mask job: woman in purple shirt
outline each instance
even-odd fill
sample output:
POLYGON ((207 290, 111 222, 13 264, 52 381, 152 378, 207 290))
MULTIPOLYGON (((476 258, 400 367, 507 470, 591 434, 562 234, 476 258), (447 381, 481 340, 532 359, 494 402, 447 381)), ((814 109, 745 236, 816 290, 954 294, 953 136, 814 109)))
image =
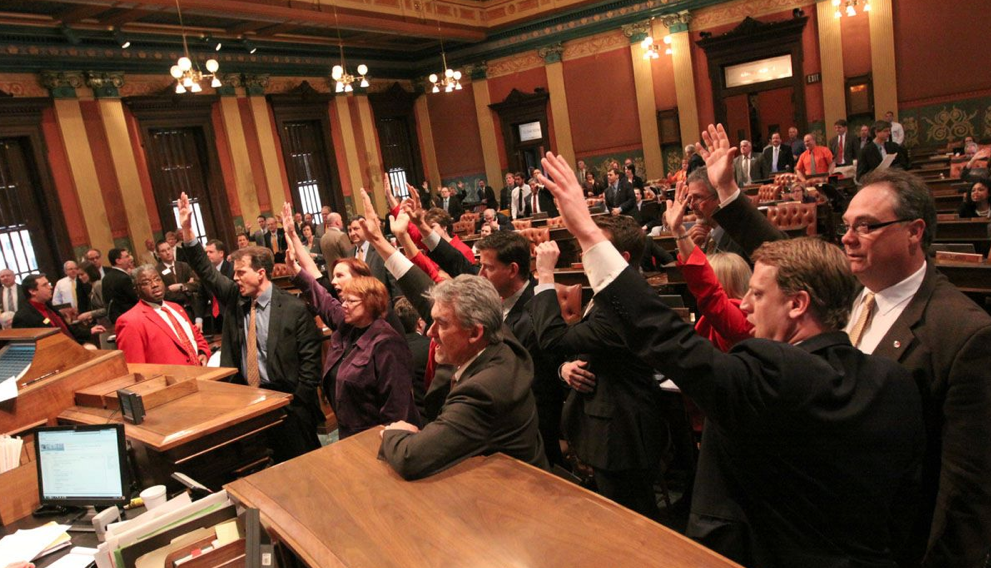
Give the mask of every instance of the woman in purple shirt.
POLYGON ((384 318, 388 310, 389 298, 385 285, 373 277, 354 277, 343 284, 340 302, 317 282, 311 271, 312 259, 296 254, 302 245, 294 231, 287 230, 287 236, 291 241, 286 262, 294 276, 293 283, 303 292, 301 297, 334 332, 324 359, 323 374, 323 391, 334 409, 338 422, 340 440, 373 427, 399 421, 420 425, 420 418, 414 403, 412 388, 413 372, 412 356, 406 341, 384 318), (301 266, 294 264, 298 258, 301 266))

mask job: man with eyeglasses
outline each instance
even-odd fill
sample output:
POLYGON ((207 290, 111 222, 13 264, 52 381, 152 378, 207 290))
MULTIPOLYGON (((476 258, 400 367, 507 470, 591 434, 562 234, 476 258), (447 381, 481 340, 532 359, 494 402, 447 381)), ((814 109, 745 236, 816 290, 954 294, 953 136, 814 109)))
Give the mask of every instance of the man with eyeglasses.
POLYGON ((686 180, 687 187, 688 205, 696 215, 696 222, 685 236, 680 238, 690 238, 701 249, 707 254, 713 254, 717 252, 731 252, 739 255, 748 258, 741 247, 732 239, 713 217, 719 206, 719 201, 716 189, 710 181, 707 169, 704 165, 692 172, 686 180))
MULTIPOLYGON (((855 300, 846 330, 861 351, 895 360, 911 372, 923 395, 923 410, 929 438, 922 473, 922 505, 900 565, 982 567, 991 545, 991 400, 991 317, 939 273, 927 253, 936 231, 935 205, 928 188, 920 178, 897 168, 872 172, 861 180, 862 186, 845 211, 842 243, 852 271, 864 288, 855 300)), ((786 238, 740 193, 733 179, 731 162, 736 150, 731 147, 722 127, 710 126, 707 135, 712 142, 702 151, 721 202, 713 217, 749 252, 765 241, 786 238)))

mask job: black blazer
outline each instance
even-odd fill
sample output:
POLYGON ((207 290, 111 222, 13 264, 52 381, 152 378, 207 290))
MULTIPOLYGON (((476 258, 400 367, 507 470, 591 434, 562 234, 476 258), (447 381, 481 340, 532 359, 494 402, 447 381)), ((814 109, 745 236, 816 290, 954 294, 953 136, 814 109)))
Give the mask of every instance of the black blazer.
MULTIPOLYGON (((876 144, 871 142, 862 149, 859 155, 857 167, 857 176, 858 180, 862 176, 877 168, 882 162, 883 158, 876 144)), ((904 169, 909 169, 910 163, 907 150, 903 147, 893 142, 889 141, 884 144, 886 154, 898 154, 891 166, 892 168, 897 167, 904 169)))
POLYGON ((500 192, 499 205, 499 210, 509 210, 511 207, 511 201, 513 186, 508 186, 503 188, 500 192))
POLYGON ((701 167, 705 167, 705 161, 698 153, 694 153, 688 162, 687 167, 686 175, 691 174, 695 170, 701 167))
POLYGON ((540 189, 538 192, 537 197, 541 211, 547 213, 549 217, 555 217, 559 216, 559 212, 552 195, 548 189, 540 189))
POLYGON ((396 281, 386 269, 384 265, 384 261, 375 248, 369 245, 366 255, 365 260, 373 276, 382 282, 385 286, 391 298, 395 298, 401 295, 396 285, 396 281))
POLYGON ((563 320, 555 290, 546 290, 534 296, 528 307, 541 350, 589 361, 587 369, 596 375, 597 383, 594 392, 585 394, 570 389, 563 410, 562 424, 565 437, 580 459, 594 468, 610 471, 637 470, 656 470, 669 440, 668 428, 660 413, 660 390, 652 369, 628 350, 620 334, 610 326, 607 315, 596 303, 580 322, 569 326, 563 320))
POLYGON ((138 301, 132 278, 122 271, 115 268, 106 269, 106 274, 102 280, 103 297, 111 323, 115 323, 120 316, 134 306, 138 301))
MULTIPOLYGON (((303 302, 273 285, 267 344, 267 373, 270 382, 265 384, 265 388, 293 394, 292 404, 306 407, 313 416, 319 416, 320 409, 316 390, 321 378, 321 341, 312 317, 303 302)), ((243 322, 251 308, 247 298, 242 297, 235 282, 219 273, 210 262, 201 244, 198 242, 191 247, 185 246, 193 268, 207 292, 215 296, 224 308, 222 336, 221 366, 237 368, 234 382, 246 384, 245 376, 246 370, 242 366, 242 352, 246 339, 243 322)))
POLYGON ((486 185, 482 193, 482 204, 486 208, 491 208, 499 211, 499 202, 496 197, 494 190, 491 186, 486 185))
MULTIPOLYGON (((446 210, 451 216, 455 222, 459 221, 461 216, 464 212, 461 199, 455 195, 451 195, 449 199, 448 206, 446 210)), ((438 195, 436 206, 442 208, 443 206, 444 198, 439 196, 438 195)))
POLYGON ((795 345, 755 338, 741 342, 729 353, 723 353, 670 310, 632 268, 627 268, 595 297, 630 350, 674 382, 706 413, 709 438, 703 443, 688 534, 746 566, 895 566, 891 552, 902 546, 917 498, 919 466, 925 444, 920 395, 907 372, 891 360, 865 355, 851 345, 844 332, 823 333, 795 345), (700 508, 698 496, 719 495, 717 511, 700 508), (713 535, 720 537, 718 543, 706 539, 713 535))
MULTIPOLYGON (((28 301, 22 285, 14 283, 12 292, 16 297, 16 301, 18 308, 23 307, 26 303, 28 301)), ((0 306, 5 307, 6 297, 6 288, 0 285, 0 306)))
MULTIPOLYGON (((45 317, 26 300, 23 300, 13 318, 11 327, 16 329, 29 328, 57 328, 58 326, 53 322, 45 323, 45 317)), ((67 327, 75 340, 80 343, 91 341, 93 337, 90 333, 86 324, 67 324, 67 327)), ((51 311, 58 313, 50 301, 47 305, 51 311)))
POLYGON ((174 270, 170 270, 168 274, 163 273, 167 266, 163 263, 159 262, 156 267, 161 276, 166 287, 165 300, 176 303, 184 307, 192 306, 194 295, 199 291, 200 285, 191 267, 186 262, 176 261, 174 264, 174 270), (188 290, 175 292, 168 290, 168 286, 178 283, 186 285, 188 290), (192 277, 193 282, 189 282, 192 277))
POLYGON ((624 178, 620 178, 618 185, 618 189, 613 193, 608 185, 607 185, 604 191, 606 205, 607 209, 620 208, 621 214, 628 215, 635 208, 636 200, 632 184, 624 178))
MULTIPOLYGON (((783 142, 779 148, 778 173, 784 173, 793 171, 795 160, 790 146, 783 142)), ((766 176, 773 176, 775 172, 773 172, 773 147, 769 146, 763 150, 762 157, 764 164, 764 171, 766 176)))

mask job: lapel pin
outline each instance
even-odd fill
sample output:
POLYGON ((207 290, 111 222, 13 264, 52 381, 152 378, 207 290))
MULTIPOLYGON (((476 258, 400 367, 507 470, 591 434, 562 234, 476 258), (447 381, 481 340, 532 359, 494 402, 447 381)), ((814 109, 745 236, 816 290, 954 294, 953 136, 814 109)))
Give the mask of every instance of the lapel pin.
POLYGON ((893 343, 893 347, 896 348, 896 349, 901 347, 901 342, 897 340, 896 339, 893 343))

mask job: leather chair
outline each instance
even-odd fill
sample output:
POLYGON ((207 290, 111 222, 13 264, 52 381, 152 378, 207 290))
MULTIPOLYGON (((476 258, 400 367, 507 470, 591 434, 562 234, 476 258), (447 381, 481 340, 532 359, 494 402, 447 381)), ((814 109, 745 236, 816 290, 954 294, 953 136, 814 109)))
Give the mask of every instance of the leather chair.
POLYGON ((511 221, 515 230, 519 231, 523 229, 527 229, 532 227, 532 221, 529 219, 519 219, 511 221))
POLYGON ((757 194, 759 203, 763 203, 771 201, 776 201, 780 199, 782 188, 778 185, 765 184, 760 187, 757 194))
POLYGON ((582 316, 582 284, 568 285, 557 283, 555 287, 562 316, 565 322, 570 325, 574 324, 580 321, 582 316))
POLYGON ((817 232, 817 217, 816 210, 818 206, 814 203, 805 203, 789 202, 767 207, 767 218, 774 226, 784 231, 805 228, 807 236, 815 236, 817 232))
POLYGON ((557 228, 564 227, 563 217, 559 216, 558 217, 548 218, 546 225, 548 228, 557 228))
POLYGON ((273 268, 272 277, 274 278, 278 277, 289 276, 289 269, 285 264, 281 263, 276 263, 273 268))
POLYGON ((478 213, 471 212, 467 212, 462 214, 459 220, 463 222, 470 221, 474 224, 478 221, 479 217, 478 213))
POLYGON ((454 223, 454 232, 459 235, 466 235, 471 233, 474 229, 474 222, 462 220, 454 223))

